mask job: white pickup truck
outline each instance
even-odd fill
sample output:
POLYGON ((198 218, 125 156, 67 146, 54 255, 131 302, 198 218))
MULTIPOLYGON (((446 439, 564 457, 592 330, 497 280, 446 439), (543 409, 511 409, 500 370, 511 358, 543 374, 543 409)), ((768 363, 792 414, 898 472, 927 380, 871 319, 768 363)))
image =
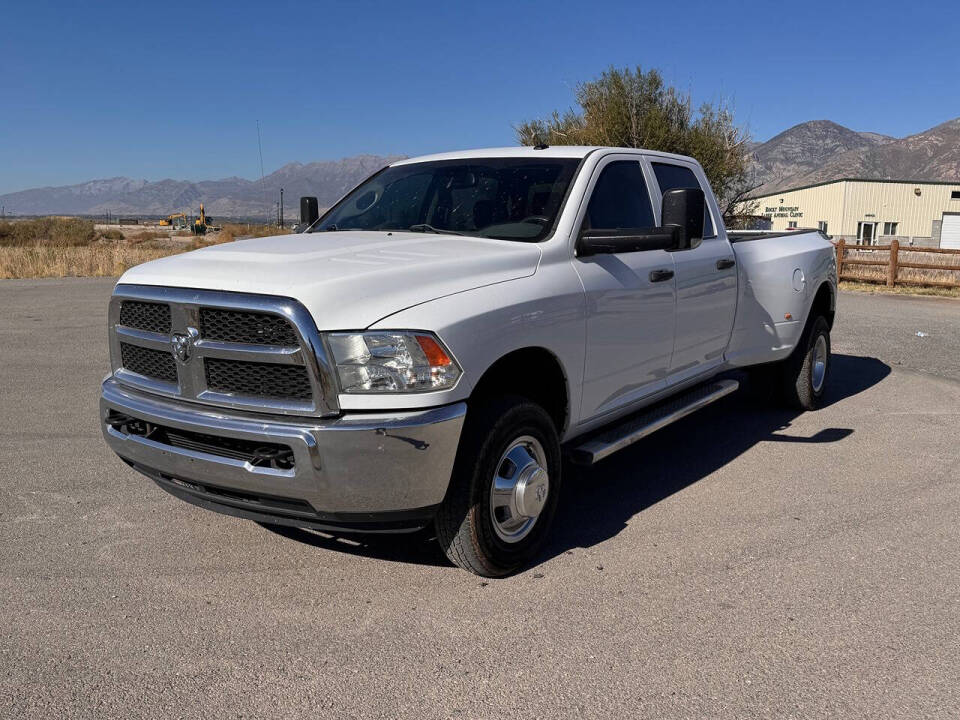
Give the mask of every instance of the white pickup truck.
POLYGON ((560 497, 562 456, 589 465, 738 388, 730 369, 764 364, 787 402, 801 409, 816 409, 828 378, 837 281, 833 247, 818 231, 739 237, 727 232, 701 167, 691 158, 641 150, 592 147, 538 147, 469 151, 402 160, 368 178, 300 234, 237 241, 147 263, 122 275, 108 308, 112 371, 102 385, 101 413, 104 438, 121 458, 169 492, 196 505, 269 524, 354 532, 400 532, 432 526, 450 560, 483 576, 502 576, 525 566, 545 540, 560 497))

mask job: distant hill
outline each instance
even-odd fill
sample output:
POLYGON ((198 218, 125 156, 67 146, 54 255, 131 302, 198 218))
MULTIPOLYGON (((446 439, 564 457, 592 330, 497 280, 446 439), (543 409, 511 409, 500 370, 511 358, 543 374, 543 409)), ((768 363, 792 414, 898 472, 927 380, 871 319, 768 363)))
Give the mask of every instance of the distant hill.
POLYGON ((17 215, 67 214, 72 215, 97 215, 109 212, 115 215, 165 215, 176 212, 196 213, 202 201, 208 213, 214 217, 274 217, 280 187, 284 188, 285 212, 288 218, 296 218, 299 208, 299 196, 316 195, 321 207, 328 207, 363 179, 401 156, 360 155, 337 160, 305 164, 291 163, 268 175, 261 181, 235 177, 197 182, 167 179, 153 182, 122 177, 96 180, 69 186, 40 188, 0 195, 0 203, 17 215))
MULTIPOLYGON (((17 215, 72 214, 163 215, 175 212, 196 213, 202 201, 212 217, 273 217, 280 186, 285 190, 285 214, 291 219, 297 216, 300 195, 316 195, 321 207, 327 207, 363 179, 401 156, 360 155, 333 161, 287 164, 259 181, 235 177, 195 182, 169 179, 152 182, 121 177, 91 181, 71 186, 40 188, 0 195, 0 203, 17 215)), ((915 135, 899 139, 876 133, 854 131, 826 119, 801 123, 752 148, 754 195, 846 177, 951 181, 960 181, 960 117, 915 135)))
POLYGON ((757 184, 761 185, 753 195, 847 177, 947 181, 960 180, 960 117, 918 134, 899 139, 874 133, 854 131, 829 121, 812 121, 795 126, 753 149, 755 160, 754 171, 757 184))

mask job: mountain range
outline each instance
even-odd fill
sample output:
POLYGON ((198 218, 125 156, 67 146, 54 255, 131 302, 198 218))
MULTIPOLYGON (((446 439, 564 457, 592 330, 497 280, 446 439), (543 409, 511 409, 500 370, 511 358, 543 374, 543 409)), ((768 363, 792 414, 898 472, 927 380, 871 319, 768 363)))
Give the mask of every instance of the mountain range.
POLYGON ((753 148, 753 184, 759 186, 752 195, 760 195, 779 190, 844 178, 892 179, 946 181, 960 180, 960 117, 920 133, 900 139, 869 132, 857 132, 827 120, 809 121, 793 127, 753 148))
MULTIPOLYGON (((0 196, 0 205, 18 215, 68 214, 75 215, 165 215, 175 212, 197 213, 201 201, 211 216, 234 218, 274 218, 279 188, 284 187, 286 217, 297 217, 300 195, 316 195, 321 207, 327 207, 363 179, 401 156, 360 155, 333 161, 287 164, 259 181, 233 177, 219 180, 191 181, 166 179, 158 181, 136 180, 124 177, 96 180, 68 186, 31 189, 0 196)), ((828 120, 809 121, 790 128, 767 141, 752 146, 751 182, 754 195, 848 177, 886 179, 960 181, 960 117, 914 135, 900 139, 875 133, 854 131, 828 120)))
POLYGON ((320 207, 327 207, 365 178, 401 156, 358 155, 334 161, 288 164, 258 181, 235 177, 197 182, 167 179, 158 181, 136 180, 124 177, 95 180, 68 186, 38 188, 0 195, 0 204, 17 215, 63 214, 68 215, 144 215, 164 216, 176 212, 197 214, 201 201, 210 216, 232 218, 271 218, 275 216, 280 187, 284 188, 284 205, 287 219, 297 217, 299 210, 299 196, 317 195, 320 207))

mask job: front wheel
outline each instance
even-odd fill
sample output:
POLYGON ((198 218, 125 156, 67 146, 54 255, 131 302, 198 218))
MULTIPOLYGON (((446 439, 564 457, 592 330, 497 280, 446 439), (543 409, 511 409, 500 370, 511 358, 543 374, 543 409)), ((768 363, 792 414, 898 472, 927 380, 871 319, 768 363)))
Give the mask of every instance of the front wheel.
POLYGON ((788 404, 795 408, 805 410, 816 410, 821 406, 831 364, 830 330, 827 320, 822 316, 816 316, 811 322, 794 352, 782 365, 782 385, 785 398, 788 404))
POLYGON ((436 519, 437 537, 449 559, 461 568, 485 577, 503 576, 515 571, 531 560, 546 539, 557 505, 560 487, 561 458, 558 435, 551 418, 540 406, 520 397, 505 397, 470 408, 449 490, 436 519))

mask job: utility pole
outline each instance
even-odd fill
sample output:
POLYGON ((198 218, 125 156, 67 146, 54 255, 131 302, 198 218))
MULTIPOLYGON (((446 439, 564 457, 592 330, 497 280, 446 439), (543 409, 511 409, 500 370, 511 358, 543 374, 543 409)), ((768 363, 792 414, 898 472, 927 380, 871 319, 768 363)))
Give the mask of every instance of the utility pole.
POLYGON ((279 218, 279 224, 281 228, 284 226, 284 211, 283 200, 284 190, 281 186, 280 191, 280 195, 279 218))

